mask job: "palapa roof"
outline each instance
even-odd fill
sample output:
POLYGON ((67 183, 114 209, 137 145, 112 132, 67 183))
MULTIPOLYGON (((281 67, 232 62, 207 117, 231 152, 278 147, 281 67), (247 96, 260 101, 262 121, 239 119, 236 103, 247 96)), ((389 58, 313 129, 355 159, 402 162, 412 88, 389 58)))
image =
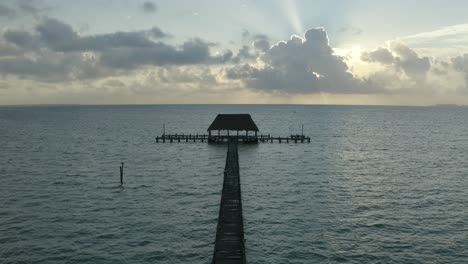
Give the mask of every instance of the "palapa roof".
POLYGON ((259 131, 256 125, 249 114, 218 114, 215 119, 209 127, 208 130, 223 130, 244 131, 259 131))

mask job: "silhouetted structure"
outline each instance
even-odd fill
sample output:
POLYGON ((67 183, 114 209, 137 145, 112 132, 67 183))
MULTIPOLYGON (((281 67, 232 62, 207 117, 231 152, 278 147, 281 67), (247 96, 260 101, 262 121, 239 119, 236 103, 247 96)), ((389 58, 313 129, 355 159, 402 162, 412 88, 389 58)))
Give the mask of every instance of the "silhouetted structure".
POLYGON ((218 114, 217 116, 207 130, 209 135, 203 134, 202 135, 196 134, 165 134, 165 127, 163 124, 163 135, 155 138, 157 143, 161 142, 164 143, 197 142, 222 143, 228 142, 232 139, 236 139, 237 142, 256 143, 272 143, 276 142, 281 143, 310 143, 310 137, 304 136, 303 132, 299 135, 282 136, 277 137, 268 135, 258 135, 259 129, 249 114, 218 114))
POLYGON ((257 126, 249 114, 218 114, 217 116, 208 129, 208 142, 226 142, 235 137, 239 141, 256 143, 258 142, 258 138, 257 134, 259 130, 257 126), (213 135, 213 131, 217 131, 217 135, 213 135), (249 132, 254 132, 254 135, 249 135, 249 132), (245 130, 245 136, 243 132, 244 132, 245 130))
POLYGON ((237 138, 233 138, 229 141, 224 174, 224 179, 216 234, 215 247, 213 257, 212 264, 242 264, 246 263, 244 233, 242 207, 241 191, 237 142, 237 138))

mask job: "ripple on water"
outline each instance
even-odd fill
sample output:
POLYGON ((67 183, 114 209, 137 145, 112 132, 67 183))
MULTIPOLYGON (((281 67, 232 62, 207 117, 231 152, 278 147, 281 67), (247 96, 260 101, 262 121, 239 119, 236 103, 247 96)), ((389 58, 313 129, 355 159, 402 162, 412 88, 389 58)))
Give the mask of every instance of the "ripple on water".
POLYGON ((448 111, 438 108, 303 106, 117 106, 100 107, 85 106, 79 107, 0 108, 0 129, 1 133, 0 170, 2 177, 0 216, 0 258, 4 263, 207 263, 211 259, 218 213, 225 153, 224 146, 201 144, 154 144, 154 137, 164 123, 168 131, 202 133, 217 112, 250 112, 264 133, 283 135, 299 133, 297 124, 304 124, 305 133, 313 136, 312 144, 264 144, 240 147, 240 163, 248 263, 463 263, 468 257, 467 239, 468 169, 466 127, 468 114, 465 108, 448 111), (125 164, 124 187, 119 184, 119 167, 122 160, 125 164))

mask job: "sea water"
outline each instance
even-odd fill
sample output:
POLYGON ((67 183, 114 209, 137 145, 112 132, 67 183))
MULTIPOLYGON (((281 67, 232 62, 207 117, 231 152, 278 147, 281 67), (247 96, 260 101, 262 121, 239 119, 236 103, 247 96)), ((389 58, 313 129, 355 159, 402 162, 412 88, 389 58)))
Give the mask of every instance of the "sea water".
POLYGON ((388 107, 366 106, 252 105, 159 105, 155 106, 72 106, 0 107, 0 263, 210 263, 213 253, 226 150, 226 146, 203 143, 155 143, 155 136, 163 134, 163 124, 167 134, 203 134, 218 113, 250 113, 262 133, 277 136, 300 134, 304 124, 304 134, 311 137, 311 144, 264 143, 239 146, 247 260, 253 263, 468 263, 468 107, 388 107), (120 187, 119 168, 124 161, 124 185, 120 187))

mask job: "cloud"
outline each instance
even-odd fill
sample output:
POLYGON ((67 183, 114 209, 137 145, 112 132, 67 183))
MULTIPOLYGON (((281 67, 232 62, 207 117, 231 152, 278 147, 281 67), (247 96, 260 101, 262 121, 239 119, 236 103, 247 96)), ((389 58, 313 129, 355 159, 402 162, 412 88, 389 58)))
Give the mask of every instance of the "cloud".
POLYGON ((101 54, 101 59, 103 64, 109 67, 118 68, 134 68, 140 65, 180 65, 206 63, 221 63, 225 60, 224 56, 211 56, 210 53, 209 48, 212 44, 199 39, 193 39, 185 42, 179 47, 168 45, 160 42, 151 44, 150 46, 128 47, 124 47, 104 50, 101 54))
POLYGON ((143 3, 141 7, 144 12, 149 13, 155 13, 157 11, 157 7, 155 3, 148 1, 147 1, 143 3))
POLYGON ((323 28, 315 28, 307 31, 304 37, 294 35, 287 41, 281 41, 267 50, 259 59, 261 61, 260 65, 245 64, 241 66, 236 66, 226 70, 226 76, 231 79, 240 80, 249 88, 271 91, 277 91, 287 93, 317 93, 321 92, 334 93, 371 93, 376 92, 367 88, 365 81, 355 78, 350 72, 348 67, 343 58, 335 54, 329 44, 329 40, 327 34, 323 28))
POLYGON ((0 3, 0 17, 11 18, 15 17, 16 14, 15 10, 5 5, 0 3))
POLYGON ((270 48, 270 39, 267 35, 263 34, 251 34, 248 30, 244 29, 243 28, 242 35, 242 40, 245 42, 251 43, 254 48, 260 51, 265 52, 270 48))
POLYGON ((47 9, 41 1, 37 0, 17 0, 17 5, 19 10, 24 13, 29 14, 33 16, 38 17, 47 9))
POLYGON ((257 34, 253 36, 253 46, 257 49, 263 52, 266 52, 270 47, 270 40, 268 37, 268 36, 261 34, 257 34))
POLYGON ((363 32, 364 31, 360 28, 355 27, 351 26, 347 25, 349 26, 344 26, 337 30, 337 32, 342 33, 348 33, 352 35, 361 35, 363 32))
POLYGON ((394 63, 395 59, 391 51, 386 48, 380 47, 373 51, 362 53, 362 60, 370 62, 376 62, 384 64, 390 64, 394 63))
POLYGON ((454 69, 458 71, 463 73, 464 78, 465 82, 464 86, 459 88, 458 90, 461 91, 468 92, 468 54, 464 54, 459 56, 458 56, 451 59, 451 62, 454 69))
POLYGON ((35 47, 37 44, 37 38, 36 38, 29 33, 29 32, 21 30, 16 31, 12 30, 7 30, 4 34, 3 36, 6 41, 15 45, 22 48, 27 48, 31 49, 35 47))
POLYGON ((425 76, 431 67, 431 63, 428 57, 422 57, 418 55, 415 51, 404 44, 398 41, 391 41, 388 47, 380 47, 373 51, 365 52, 362 54, 361 58, 363 61, 372 62, 378 63, 386 65, 392 65, 399 70, 403 70, 406 75, 410 77, 421 77, 425 76))
POLYGON ((95 79, 117 74, 123 71, 134 70, 147 66, 196 65, 205 65, 222 64, 232 61, 233 53, 229 50, 213 55, 210 50, 216 44, 197 38, 190 39, 179 45, 166 44, 162 40, 170 35, 155 27, 144 31, 121 32, 83 36, 77 33, 71 26, 56 19, 44 18, 35 28, 35 33, 22 30, 9 29, 4 32, 0 41, 0 74, 25 78, 46 82, 57 82, 61 81, 95 79))
POLYGON ((21 30, 9 30, 4 34, 4 38, 7 42, 12 43, 20 47, 32 47, 34 43, 40 42, 44 46, 53 51, 60 52, 84 52, 91 51, 100 53, 102 62, 105 66, 119 68, 132 68, 142 65, 165 65, 172 64, 176 65, 202 63, 224 63, 230 60, 232 56, 232 52, 228 51, 226 53, 215 56, 210 55, 210 47, 215 45, 197 38, 186 41, 181 46, 175 46, 164 43, 158 40, 169 36, 160 29, 156 27, 146 31, 120 32, 87 36, 81 36, 70 26, 58 20, 47 18, 36 27, 37 36, 21 30))
POLYGON ((87 36, 79 36, 77 32, 74 31, 72 27, 58 20, 49 18, 42 21, 36 28, 40 38, 43 43, 52 50, 65 52, 82 51, 100 51, 113 48, 130 47, 150 47, 157 44, 153 41, 170 36, 157 27, 154 27, 149 30, 144 31, 120 32, 87 36))

